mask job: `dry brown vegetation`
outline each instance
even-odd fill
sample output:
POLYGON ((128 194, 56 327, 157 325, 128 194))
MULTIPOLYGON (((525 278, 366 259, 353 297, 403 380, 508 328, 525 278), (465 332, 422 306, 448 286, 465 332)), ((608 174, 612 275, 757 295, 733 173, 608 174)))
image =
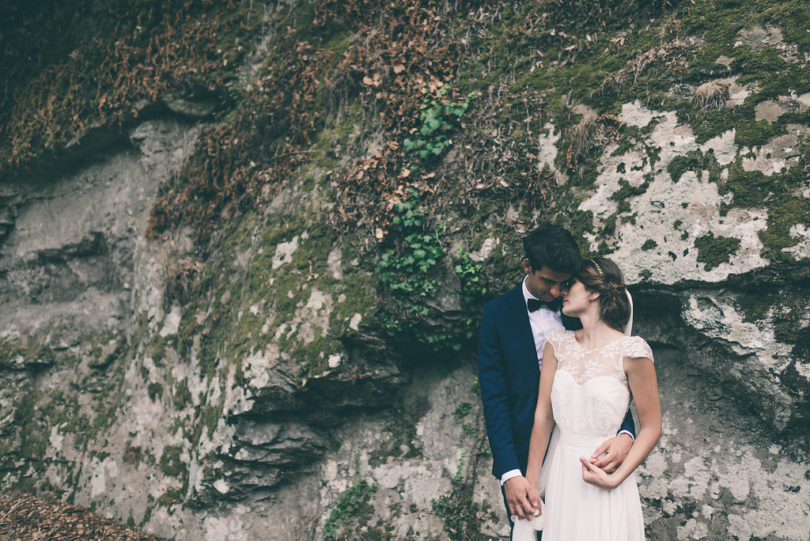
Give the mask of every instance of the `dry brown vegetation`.
MULTIPOLYGON (((90 37, 79 41, 69 54, 50 62, 44 61, 41 70, 8 72, 3 100, 9 107, 0 120, 0 172, 22 166, 44 153, 79 137, 95 126, 121 125, 138 114, 140 108, 155 101, 168 89, 192 97, 220 91, 233 72, 226 67, 235 63, 243 49, 238 45, 222 48, 234 33, 250 36, 247 14, 239 11, 233 0, 219 6, 209 1, 169 2, 146 11, 126 12, 127 7, 108 7, 89 28, 97 26, 103 15, 121 21, 108 23, 116 27, 112 34, 87 32, 90 37)), ((51 23, 81 25, 90 22, 79 17, 89 8, 68 5, 55 9, 51 23), (64 14, 74 8, 78 11, 76 17, 64 14)), ((47 40, 49 35, 21 36, 35 40, 47 40)), ((61 28, 43 27, 40 32, 62 32, 61 28)))
POLYGON ((309 160, 313 137, 324 127, 325 117, 353 100, 358 100, 367 121, 384 132, 385 143, 382 149, 371 156, 357 160, 337 178, 338 208, 334 225, 356 223, 381 200, 393 197, 416 179, 401 175, 406 158, 400 142, 414 126, 424 97, 453 81, 456 39, 450 36, 454 10, 442 11, 428 3, 398 1, 381 4, 371 1, 338 2, 325 1, 316 3, 311 24, 302 28, 288 27, 266 58, 261 76, 245 92, 229 120, 203 136, 199 149, 154 207, 150 230, 154 237, 177 223, 195 224, 198 240, 204 243, 225 216, 261 202, 272 194, 275 185, 303 162, 309 160), (333 50, 335 40, 346 40, 345 50, 333 50))
POLYGON ((699 86, 695 91, 691 101, 692 105, 702 110, 717 109, 722 108, 726 103, 729 96, 728 89, 728 85, 721 84, 714 81, 709 81, 699 86))
POLYGON ((22 493, 0 494, 0 539, 11 541, 76 541, 93 540, 126 541, 150 541, 158 538, 144 534, 132 528, 126 528, 112 520, 102 518, 76 506, 63 502, 55 501, 22 493))
MULTIPOLYGON (((313 138, 351 103, 359 106, 363 131, 382 140, 374 153, 340 164, 332 177, 336 206, 330 225, 344 232, 360 226, 385 235, 391 224, 393 204, 402 201, 414 187, 427 199, 426 207, 438 211, 431 201, 447 205, 447 197, 433 197, 437 193, 459 195, 454 204, 474 209, 485 191, 497 190, 509 200, 516 198, 541 207, 549 196, 554 176, 535 167, 544 98, 531 88, 507 104, 502 81, 494 82, 475 98, 454 143, 450 163, 424 165, 407 152, 402 142, 419 128, 420 106, 442 92, 441 101, 452 103, 465 98, 457 83, 459 64, 480 53, 474 46, 478 36, 469 30, 499 17, 498 5, 486 8, 475 2, 462 2, 452 5, 425 0, 421 2, 356 0, 348 2, 326 0, 314 3, 312 20, 286 29, 267 56, 262 73, 242 95, 227 122, 204 135, 198 151, 171 183, 154 208, 150 231, 154 237, 180 223, 194 224, 199 242, 204 244, 224 218, 270 198, 282 179, 312 158, 313 138), (512 122, 511 109, 526 121, 512 122)), ((351 155, 363 155, 363 149, 342 148, 329 151, 339 160, 351 155)))
MULTIPOLYGON (((654 74, 656 69, 660 70, 677 66, 685 67, 689 56, 695 53, 683 44, 676 43, 650 49, 628 61, 626 65, 615 72, 608 75, 601 84, 592 94, 599 95, 615 95, 621 92, 623 88, 636 84, 640 77, 648 77, 654 74)), ((624 40, 620 38, 619 46, 624 46, 624 40)))
POLYGON ((572 127, 569 132, 570 143, 567 152, 567 165, 570 170, 576 170, 578 162, 585 158, 611 140, 615 139, 622 122, 619 118, 614 115, 605 114, 600 116, 590 113, 584 115, 580 123, 572 127))

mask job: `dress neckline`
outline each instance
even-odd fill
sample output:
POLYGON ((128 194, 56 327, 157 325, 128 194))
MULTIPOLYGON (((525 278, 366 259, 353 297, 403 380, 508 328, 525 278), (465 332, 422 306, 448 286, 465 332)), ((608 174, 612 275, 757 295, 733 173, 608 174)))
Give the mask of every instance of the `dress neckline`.
POLYGON ((589 349, 581 345, 576 338, 575 331, 570 330, 571 338, 576 345, 579 349, 585 352, 593 352, 598 351, 625 340, 629 336, 624 335, 608 343, 598 347, 589 349))

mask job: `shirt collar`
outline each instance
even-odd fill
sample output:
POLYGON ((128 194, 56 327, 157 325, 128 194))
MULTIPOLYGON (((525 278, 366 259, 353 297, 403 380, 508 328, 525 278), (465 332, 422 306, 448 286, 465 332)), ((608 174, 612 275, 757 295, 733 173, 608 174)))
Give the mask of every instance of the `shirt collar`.
MULTIPOLYGON (((528 275, 526 275, 522 283, 522 292, 524 299, 524 306, 526 306, 528 312, 528 299, 541 300, 543 299, 539 299, 530 293, 526 285, 526 282, 528 278, 528 275)), ((555 312, 559 313, 559 307, 556 311, 550 308, 546 307, 542 307, 541 309, 545 309, 551 312, 555 312)))

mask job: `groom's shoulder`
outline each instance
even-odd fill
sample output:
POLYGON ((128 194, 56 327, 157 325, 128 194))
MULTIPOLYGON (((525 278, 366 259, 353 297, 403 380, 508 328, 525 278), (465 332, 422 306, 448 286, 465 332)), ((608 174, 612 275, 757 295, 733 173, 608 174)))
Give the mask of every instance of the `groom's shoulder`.
POLYGON ((521 286, 519 285, 499 296, 487 302, 485 306, 485 310, 499 310, 510 303, 515 301, 517 295, 522 298, 521 286))
POLYGON ((580 319, 567 316, 564 314, 562 314, 561 317, 564 329, 569 330, 578 330, 582 328, 582 325, 580 319))

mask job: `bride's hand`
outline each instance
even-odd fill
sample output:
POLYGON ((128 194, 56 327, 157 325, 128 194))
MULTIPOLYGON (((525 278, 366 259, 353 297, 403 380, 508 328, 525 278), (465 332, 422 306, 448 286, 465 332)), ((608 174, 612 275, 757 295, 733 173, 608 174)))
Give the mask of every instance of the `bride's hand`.
POLYGON ((539 493, 536 500, 532 500, 531 493, 537 491, 526 478, 520 475, 508 479, 504 485, 504 491, 505 497, 510 513, 521 518, 531 517, 536 510, 539 502, 539 493))
POLYGON ((608 473, 611 473, 620 466, 626 457, 634 442, 633 438, 626 431, 605 441, 595 450, 591 456, 591 462, 608 473))
MULTIPOLYGON (((540 497, 539 491, 536 487, 532 486, 528 492, 528 497, 529 501, 533 503, 537 511, 535 512, 534 516, 542 515, 542 501, 540 497)), ((531 519, 531 516, 527 516, 528 519, 531 519)))
POLYGON ((586 457, 580 457, 580 461, 582 465, 582 477, 584 481, 605 488, 615 488, 616 485, 615 478, 600 468, 591 463, 586 457))

